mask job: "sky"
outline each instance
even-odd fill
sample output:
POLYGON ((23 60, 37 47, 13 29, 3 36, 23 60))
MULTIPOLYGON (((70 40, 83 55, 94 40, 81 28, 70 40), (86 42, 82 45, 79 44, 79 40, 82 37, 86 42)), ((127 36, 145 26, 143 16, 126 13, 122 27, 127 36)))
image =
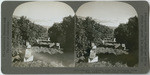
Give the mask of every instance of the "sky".
POLYGON ((101 24, 109 26, 116 27, 121 23, 126 23, 130 17, 134 17, 136 15, 137 17, 137 14, 134 8, 130 5, 126 3, 120 2, 104 2, 100 1, 94 2, 88 2, 80 6, 76 12, 77 13, 74 13, 73 9, 68 5, 62 2, 50 2, 44 1, 46 2, 30 2, 24 3, 18 6, 15 10, 13 14, 13 15, 18 17, 22 16, 26 16, 28 19, 37 24, 45 26, 51 26, 56 22, 60 22, 62 21, 64 17, 71 15, 72 17, 75 14, 78 16, 85 17, 91 17, 95 20, 101 24))
POLYGON ((52 24, 56 22, 60 22, 62 21, 64 17, 71 15, 72 17, 74 14, 74 12, 72 8, 66 4, 61 2, 52 2, 48 1, 50 2, 30 2, 24 3, 18 6, 15 10, 13 14, 13 16, 17 16, 18 17, 22 16, 26 16, 28 19, 37 24, 38 24, 45 26, 50 26, 54 25, 52 24))
POLYGON ((130 5, 126 3, 120 2, 109 2, 111 1, 107 2, 108 1, 104 2, 100 2, 100 1, 98 2, 90 2, 86 3, 79 7, 76 13, 77 16, 86 17, 91 17, 101 24, 108 26, 116 27, 121 23, 127 23, 129 18, 132 17, 137 16, 137 13, 134 8, 130 5))

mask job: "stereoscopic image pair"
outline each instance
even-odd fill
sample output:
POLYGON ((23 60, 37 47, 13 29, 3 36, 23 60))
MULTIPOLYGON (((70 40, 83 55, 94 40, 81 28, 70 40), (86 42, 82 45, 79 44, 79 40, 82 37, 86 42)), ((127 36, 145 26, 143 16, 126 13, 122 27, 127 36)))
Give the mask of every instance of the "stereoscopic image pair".
POLYGON ((122 2, 105 2, 101 1, 93 2, 85 2, 79 7, 77 11, 74 11, 69 5, 64 2, 42 2, 26 2, 18 6, 14 11, 12 18, 12 44, 11 42, 12 50, 12 66, 15 67, 138 67, 138 60, 139 48, 138 43, 139 45, 138 38, 139 40, 138 16, 136 10, 130 5, 126 3, 122 2))

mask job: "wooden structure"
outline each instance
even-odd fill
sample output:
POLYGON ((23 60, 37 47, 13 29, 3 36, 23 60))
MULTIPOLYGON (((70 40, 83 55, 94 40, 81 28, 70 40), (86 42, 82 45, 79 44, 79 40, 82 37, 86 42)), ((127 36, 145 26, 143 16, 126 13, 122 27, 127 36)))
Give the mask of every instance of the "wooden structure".
POLYGON ((37 39, 37 41, 38 46, 42 47, 40 46, 45 46, 50 48, 54 47, 58 49, 60 49, 60 43, 57 43, 51 42, 50 38, 41 38, 37 39))

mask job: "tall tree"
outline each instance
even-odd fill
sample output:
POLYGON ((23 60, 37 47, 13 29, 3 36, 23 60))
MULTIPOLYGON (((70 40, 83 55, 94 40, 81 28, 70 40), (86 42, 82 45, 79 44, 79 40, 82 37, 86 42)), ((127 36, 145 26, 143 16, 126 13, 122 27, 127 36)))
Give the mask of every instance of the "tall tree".
POLYGON ((102 25, 98 23, 90 17, 82 18, 78 16, 72 16, 74 17, 69 16, 67 17, 65 17, 61 23, 56 23, 50 28, 49 29, 49 35, 52 41, 54 42, 58 42, 62 44, 64 48, 71 47, 73 47, 75 43, 76 51, 78 55, 78 56, 85 55, 86 55, 86 51, 91 47, 91 42, 93 42, 97 45, 98 45, 102 44, 101 40, 105 38, 109 35, 112 34, 113 30, 106 26, 102 25), (75 42, 73 42, 74 40, 75 42))
POLYGON ((23 16, 19 18, 17 18, 13 17, 12 20, 13 21, 12 26, 12 46, 15 47, 22 45, 22 46, 26 44, 27 40, 32 46, 35 42, 36 44, 36 39, 37 39, 42 36, 42 34, 46 32, 46 28, 43 28, 42 26, 35 24, 25 17, 23 16))
POLYGON ((126 44, 127 48, 131 50, 129 51, 137 51, 138 49, 138 33, 139 35, 138 26, 138 19, 135 15, 135 17, 131 17, 128 22, 129 23, 124 24, 120 24, 118 28, 116 28, 114 34, 116 38, 116 40, 118 43, 122 43, 126 44))
POLYGON ((61 47, 66 48, 63 50, 68 52, 71 51, 73 52, 73 48, 72 50, 73 47, 74 35, 74 23, 75 25, 74 20, 75 22, 74 17, 70 16, 67 17, 64 17, 62 22, 60 23, 54 23, 53 26, 48 29, 48 34, 51 39, 51 41, 57 43, 57 42, 60 43, 61 47))

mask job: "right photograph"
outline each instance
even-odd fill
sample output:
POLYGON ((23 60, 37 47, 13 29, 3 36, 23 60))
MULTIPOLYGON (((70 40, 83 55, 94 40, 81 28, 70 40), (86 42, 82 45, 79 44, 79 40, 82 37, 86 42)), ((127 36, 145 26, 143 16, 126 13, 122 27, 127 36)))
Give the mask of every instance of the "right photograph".
POLYGON ((77 19, 76 17, 75 36, 75 66, 78 67, 138 67, 138 61, 139 49, 138 47, 139 43, 138 39, 139 39, 138 17, 138 15, 136 11, 130 4, 123 2, 88 2, 86 3, 85 3, 79 7, 76 13, 77 19))

